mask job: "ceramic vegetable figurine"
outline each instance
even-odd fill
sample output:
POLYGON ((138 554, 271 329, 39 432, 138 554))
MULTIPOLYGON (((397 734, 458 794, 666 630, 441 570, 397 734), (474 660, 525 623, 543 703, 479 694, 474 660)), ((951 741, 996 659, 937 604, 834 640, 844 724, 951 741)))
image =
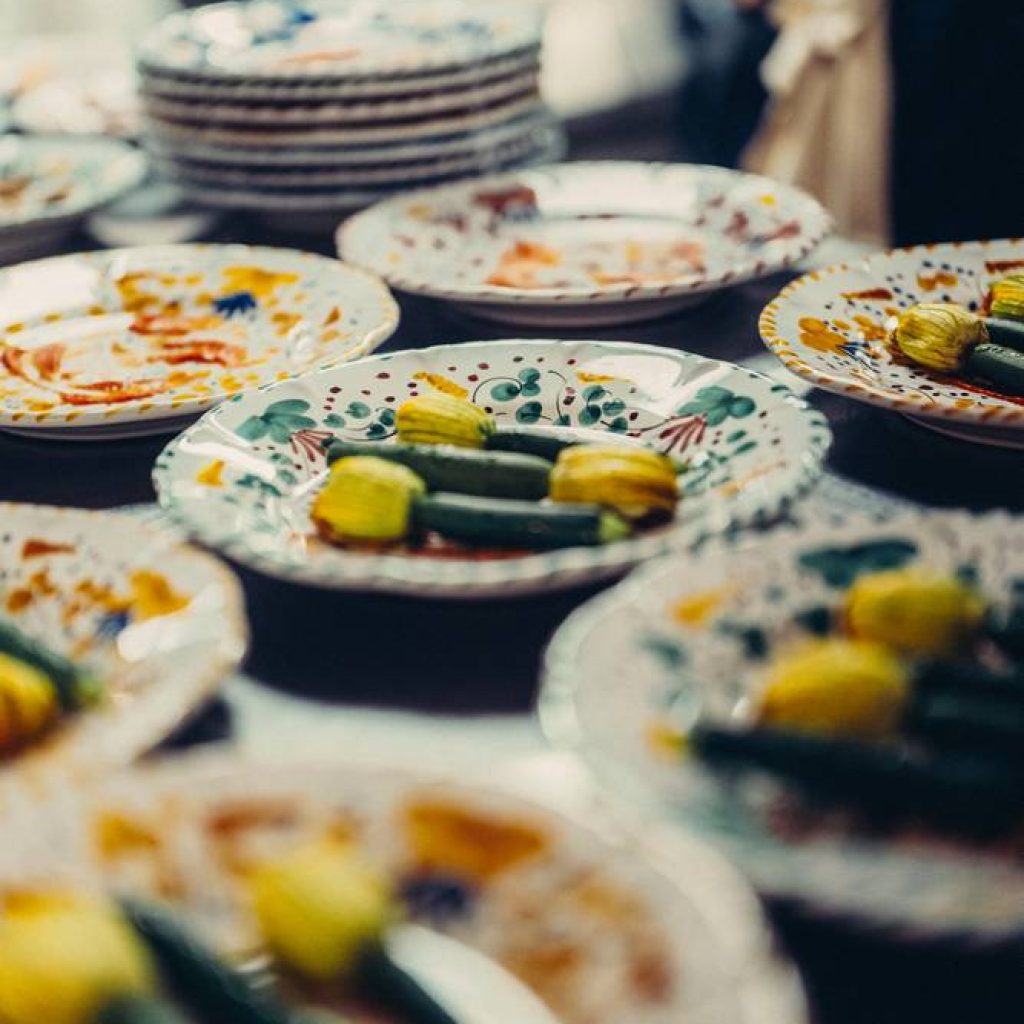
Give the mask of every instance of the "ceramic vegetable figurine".
POLYGON ((608 543, 629 535, 630 529, 615 513, 596 506, 561 507, 531 502, 440 493, 429 495, 423 479, 407 467, 380 457, 367 455, 343 457, 332 464, 330 478, 313 505, 311 516, 323 538, 333 542, 392 543, 407 539, 415 539, 430 531, 464 544, 517 549, 540 549, 608 543))
POLYGON ((844 606, 845 627, 853 636, 882 643, 904 653, 938 656, 955 654, 966 649, 978 635, 985 617, 985 605, 974 592, 953 577, 919 568, 909 568, 864 575, 857 579, 846 595, 844 606))
POLYGON ((568 448, 559 455, 551 476, 550 493, 553 501, 561 503, 591 503, 613 508, 628 519, 639 519, 654 514, 672 515, 679 500, 675 464, 667 457, 646 449, 609 445, 586 444, 568 448))
POLYGON ((0 918, 0 1020, 12 1024, 182 1024, 180 1017, 158 998, 157 975, 148 952, 115 907, 97 898, 59 893, 35 894, 22 894, 8 900, 0 918))
POLYGON ((350 844, 334 838, 326 838, 297 849, 258 868, 250 880, 253 907, 268 947, 283 967, 318 985, 336 983, 372 1000, 375 1006, 394 1012, 405 1024, 454 1024, 451 1018, 416 982, 389 958, 385 941, 387 929, 399 918, 397 903, 386 878, 361 858, 350 844))
POLYGON ((948 303, 925 303, 911 307, 899 316, 892 334, 893 342, 906 357, 921 366, 940 373, 954 373, 985 380, 1012 394, 1024 394, 1024 326, 1012 322, 981 318, 959 305, 948 303))
POLYGON ((891 733, 900 722, 908 695, 908 674, 896 656, 881 644, 839 638, 815 641, 776 662, 757 701, 754 716, 757 724, 787 729, 870 737, 891 733))
POLYGON ((98 701, 101 693, 99 683, 85 670, 26 635, 9 621, 0 620, 0 753, 11 751, 37 738, 56 722, 61 715, 93 705, 98 701))

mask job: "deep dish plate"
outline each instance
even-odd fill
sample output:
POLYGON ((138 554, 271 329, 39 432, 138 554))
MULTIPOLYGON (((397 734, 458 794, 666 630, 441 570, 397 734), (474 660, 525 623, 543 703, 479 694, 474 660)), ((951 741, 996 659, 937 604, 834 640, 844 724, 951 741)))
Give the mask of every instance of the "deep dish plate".
POLYGON ((1024 447, 1024 398, 999 395, 958 378, 936 375, 895 357, 886 339, 890 320, 904 308, 920 302, 953 301, 977 311, 991 282, 1011 273, 1024 271, 1024 240, 1007 240, 929 245, 878 253, 857 264, 842 264, 810 273, 788 285, 760 316, 760 331, 766 346, 793 372, 819 387, 877 406, 900 412, 922 425, 966 440, 1012 447, 1024 447))
POLYGON ((23 781, 35 787, 50 779, 65 787, 69 778, 79 782, 123 766, 162 740, 211 697, 220 681, 238 665, 244 651, 247 634, 240 589, 232 576, 215 559, 183 545, 175 536, 126 515, 4 503, 0 504, 0 600, 5 618, 55 650, 91 666, 104 685, 104 697, 98 707, 73 714, 42 742, 0 762, 0 806, 8 806, 23 781))
POLYGON ((359 357, 377 347, 397 327, 398 309, 384 284, 369 274, 323 257, 282 249, 236 245, 175 245, 141 247, 62 257, 25 264, 0 272, 0 426, 22 431, 43 430, 136 433, 167 431, 167 421, 200 413, 229 395, 312 369, 359 357))
POLYGON ((859 832, 837 815, 806 813, 759 785, 733 787, 672 752, 676 739, 699 713, 721 721, 734 715, 761 678, 766 664, 756 653, 808 635, 796 616, 837 605, 850 581, 881 557, 931 565, 946 571, 972 566, 982 590, 993 601, 1003 601, 1024 584, 1024 523, 1004 513, 975 518, 965 513, 900 512, 880 521, 852 517, 838 524, 810 518, 802 526, 731 544, 713 543, 699 553, 655 562, 575 612, 559 629, 546 655, 540 719, 551 741, 579 752, 594 773, 634 809, 698 831, 728 854, 766 895, 802 901, 815 912, 857 920, 870 926, 917 936, 963 935, 973 942, 999 941, 1024 932, 1024 872, 1011 844, 977 847, 911 828, 888 835, 859 832))
POLYGON ((625 343, 514 340, 453 345, 394 353, 317 373, 227 402, 175 439, 158 457, 153 476, 163 510, 197 539, 242 563, 280 578, 329 588, 377 590, 462 599, 558 589, 614 575, 649 557, 690 544, 704 534, 775 516, 817 480, 831 436, 823 417, 770 379, 733 365, 669 349, 625 343), (332 436, 367 442, 367 448, 395 437, 395 409, 407 396, 434 391, 464 396, 493 411, 499 422, 588 428, 637 437, 648 446, 691 461, 675 523, 625 541, 594 548, 581 547, 515 557, 426 557, 413 553, 370 553, 336 549, 317 540, 308 508, 327 475, 322 443, 332 436))
POLYGON ((799 191, 756 176, 713 167, 620 162, 564 163, 463 183, 437 186, 387 200, 351 218, 339 229, 338 246, 345 259, 375 270, 400 290, 449 300, 479 315, 507 322, 586 325, 644 319, 692 303, 697 297, 780 270, 805 256, 830 231, 830 217, 814 199, 799 191))
POLYGON ((257 953, 260 942, 241 886, 242 868, 306 840, 346 835, 392 878, 414 921, 444 932, 500 963, 544 999, 564 1024, 755 1024, 801 1024, 807 1015, 792 975, 775 966, 762 916, 744 883, 710 851, 689 840, 672 845, 671 859, 636 841, 625 840, 601 821, 565 817, 499 789, 384 765, 337 764, 316 766, 235 761, 221 754, 189 758, 125 775, 88 794, 72 794, 32 820, 32 828, 14 828, 0 853, 0 891, 41 884, 56 870, 61 881, 168 899, 195 928, 226 951, 257 953), (119 845, 116 837, 128 835, 136 842, 119 845))

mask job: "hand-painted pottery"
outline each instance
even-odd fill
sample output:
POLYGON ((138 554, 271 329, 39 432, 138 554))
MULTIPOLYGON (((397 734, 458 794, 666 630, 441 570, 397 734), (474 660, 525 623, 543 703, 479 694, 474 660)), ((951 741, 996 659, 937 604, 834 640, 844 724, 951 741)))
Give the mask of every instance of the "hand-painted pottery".
POLYGON ((486 788, 391 767, 241 763, 221 755, 190 758, 124 775, 87 794, 72 794, 31 818, 31 828, 10 828, 0 859, 0 891, 7 896, 58 877, 64 886, 103 887, 168 903, 207 940, 230 954, 259 955, 262 943, 242 881, 246 870, 308 841, 345 837, 390 878, 412 921, 450 936, 501 964, 542 998, 564 1024, 755 1024, 799 1023, 807 1018, 790 980, 779 974, 768 987, 760 973, 771 963, 763 922, 743 883, 709 851, 690 841, 676 847, 668 871, 640 842, 614 839, 596 825, 561 816, 495 787, 486 788))
POLYGON ((37 133, 96 135, 132 139, 139 135, 141 128, 140 109, 134 76, 129 67, 114 67, 87 73, 71 73, 45 81, 24 91, 12 106, 12 121, 22 131, 37 133))
POLYGON ((109 138, 25 137, 0 135, 0 263, 7 263, 52 251, 88 213, 139 185, 145 173, 146 159, 130 146, 109 138))
POLYGON ((541 31, 539 5, 529 0, 510 6, 499 0, 374 0, 368 3, 363 0, 260 0, 249 3, 222 3, 166 17, 141 44, 139 58, 142 70, 167 74, 200 75, 206 80, 291 80, 295 78, 356 79, 404 76, 465 68, 537 47, 541 31))
POLYGON ((689 544, 704 534, 777 514, 816 480, 831 437, 823 418, 781 386, 740 367, 673 350, 626 343, 515 340, 465 344, 394 353, 317 373, 225 403, 172 442, 158 458, 153 478, 164 510, 191 534, 236 560, 278 577, 332 588, 379 590, 462 598, 556 589, 615 574, 643 559, 689 544), (333 436, 367 443, 367 449, 395 438, 395 411, 405 398, 433 391, 468 397, 507 424, 548 424, 628 435, 688 462, 676 522, 619 543, 520 556, 462 552, 430 557, 419 551, 363 552, 334 548, 317 540, 307 509, 327 476, 322 444, 333 436))
POLYGON ((59 431, 65 438, 167 431, 168 423, 206 410, 226 396, 313 369, 356 358, 376 348, 397 326, 398 310, 384 285, 364 272, 322 257, 287 250, 242 246, 181 245, 114 250, 27 263, 0 273, 0 427, 22 431, 59 431))
POLYGON ((1004 240, 923 246, 890 251, 866 258, 861 265, 843 264, 808 274, 787 286, 761 314, 760 329, 765 344, 793 372, 823 388, 854 399, 900 412, 922 425, 969 441, 1024 448, 1024 399, 998 394, 967 380, 931 373, 896 354, 887 337, 892 323, 901 310, 921 302, 955 302, 978 311, 992 282, 1009 274, 1024 272, 1024 240, 1004 240))
POLYGON ((28 785, 32 794, 49 781, 60 787, 121 767, 166 737, 211 696, 220 680, 236 667, 245 649, 246 631, 239 586, 215 559, 185 546, 172 535, 124 515, 4 503, 0 507, 0 615, 28 635, 91 669, 103 686, 97 706, 69 714, 41 741, 0 760, 0 812, 9 810, 20 785, 28 785))
POLYGON ((960 933, 975 942, 1002 939, 1024 931, 1024 868, 1013 842, 975 846, 912 827, 868 834, 842 815, 817 813, 778 786, 735 784, 709 773, 681 754, 679 739, 700 715, 722 721, 742 712, 746 700, 762 680, 767 659, 783 645, 812 636, 860 572, 920 563, 950 572, 970 573, 989 601, 1006 602, 1024 586, 1024 523, 1007 515, 904 512, 883 520, 851 518, 839 525, 807 519, 800 528, 773 532, 755 541, 712 545, 698 553, 654 563, 574 613, 559 630, 546 656, 541 719, 551 740, 577 750, 597 775, 631 805, 698 831, 728 854, 766 895, 803 901, 816 912, 855 919, 898 932, 923 935, 960 933))
POLYGON ((603 162, 564 164, 402 195, 351 218, 338 232, 339 250, 351 261, 374 269, 401 290, 447 299, 476 314, 505 322, 594 324, 646 319, 692 302, 696 296, 777 271, 806 255, 830 230, 829 216, 810 196, 762 178, 723 169, 697 166, 603 162))

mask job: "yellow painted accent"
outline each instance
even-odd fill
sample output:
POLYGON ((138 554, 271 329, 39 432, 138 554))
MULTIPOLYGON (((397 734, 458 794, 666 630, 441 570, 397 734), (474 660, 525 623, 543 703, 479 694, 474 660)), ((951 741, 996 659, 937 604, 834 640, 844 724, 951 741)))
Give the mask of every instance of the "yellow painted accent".
POLYGON ((734 592, 733 588, 719 588, 701 592, 687 596, 676 602, 672 609, 672 618, 677 622, 683 625, 692 627, 705 625, 727 598, 734 592))
POLYGON ((214 460, 209 463, 199 470, 196 476, 196 482, 205 486, 214 487, 223 487, 222 475, 225 464, 223 460, 214 460))

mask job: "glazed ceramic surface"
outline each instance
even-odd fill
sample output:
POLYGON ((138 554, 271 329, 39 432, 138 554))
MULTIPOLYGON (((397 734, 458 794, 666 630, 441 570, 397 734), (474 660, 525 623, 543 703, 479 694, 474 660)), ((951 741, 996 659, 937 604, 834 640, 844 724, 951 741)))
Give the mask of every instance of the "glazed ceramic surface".
POLYGON ((540 7, 529 0, 511 5, 493 0, 376 0, 368 3, 363 0, 256 0, 250 3, 222 3, 165 18, 143 42, 138 55, 143 68, 166 72, 200 73, 208 78, 285 79, 310 77, 355 78, 419 74, 477 64, 536 46, 540 33, 540 7))
POLYGON ((130 139, 138 136, 141 126, 140 110, 133 73, 126 67, 110 67, 79 74, 72 72, 42 82, 23 91, 13 105, 12 118, 15 125, 24 132, 104 135, 130 139))
POLYGON ((546 656, 541 715, 548 737, 579 752, 597 775, 634 808, 658 812, 715 842, 770 896, 800 899, 820 911, 912 934, 964 933, 974 940, 999 939, 1024 930, 1024 871, 1012 845, 973 847, 910 828, 890 834, 865 834, 840 815, 817 814, 762 779, 734 785, 682 759, 677 740, 700 715, 724 721, 740 714, 762 678, 768 658, 781 647, 811 636, 813 624, 839 603, 857 573, 918 563, 971 574, 987 598, 1001 604, 1024 587, 1024 522, 1001 513, 978 518, 961 513, 900 512, 880 520, 850 518, 838 524, 812 518, 793 529, 652 564, 573 614, 559 630, 546 656))
POLYGON ((141 181, 145 171, 145 157, 127 145, 108 139, 2 136, 0 140, 0 242, 13 240, 15 232, 31 232, 59 222, 72 223, 90 211, 126 192, 141 181))
POLYGON ((381 590, 460 598, 555 589, 614 574, 643 559, 691 543, 702 534, 776 514, 815 481, 831 436, 822 416, 766 378, 733 365, 667 349, 625 343, 516 341, 463 344, 390 354, 315 374, 227 402, 172 442, 158 458, 153 476, 161 504, 171 518, 205 543, 270 575, 326 587, 381 590), (688 461, 677 519, 672 525, 616 544, 512 557, 468 554, 441 558, 405 551, 372 554, 334 548, 317 540, 308 507, 327 477, 322 443, 334 436, 372 446, 395 439, 395 409, 408 397, 434 391, 466 397, 494 413, 499 423, 551 425, 609 431, 688 461))
POLYGON ((469 304, 479 314, 513 319, 538 314, 556 318, 562 310, 593 319, 607 313, 606 307, 665 305, 776 271, 806 255, 830 230, 829 216, 810 196, 761 178, 714 167, 601 162, 563 164, 400 196, 351 218, 339 231, 339 248, 350 261, 375 269, 399 289, 469 304))
POLYGON ((68 716, 45 741, 0 760, 0 809, 9 810, 23 782, 34 794, 45 779, 87 779, 125 764, 166 737, 211 696, 220 680, 236 667, 244 651, 246 635, 240 591, 233 578, 213 558, 186 547, 172 535, 123 515, 0 503, 0 614, 27 634, 92 668, 104 686, 99 706, 68 716))
POLYGON ((244 870, 299 844, 327 837, 348 838, 390 877, 412 920, 448 935, 494 959, 532 988, 566 1024, 738 1024, 798 1022, 805 1019, 798 1001, 782 1009, 777 998, 753 1001, 756 966, 768 956, 762 922, 741 882, 707 850, 691 842, 676 848, 670 877, 639 844, 618 839, 599 823, 581 824, 501 791, 388 767, 259 765, 208 755, 122 776, 89 795, 71 794, 46 816, 36 815, 33 828, 13 831, 0 856, 0 888, 9 893, 46 882, 57 868, 63 885, 96 886, 167 901, 203 936, 227 952, 259 954, 260 939, 242 883, 244 870))
POLYGON ((896 356, 886 338, 892 322, 901 310, 920 302, 952 301, 978 311, 991 282, 1012 273, 1024 272, 1024 240, 928 245, 871 255, 859 265, 840 265, 808 274, 786 287, 761 315, 760 330, 766 345, 792 371, 822 388, 908 415, 924 425, 971 440, 1024 447, 1024 399, 995 393, 968 381, 931 373, 896 356))
POLYGON ((167 429, 165 421, 199 413, 227 396, 315 368, 353 359, 371 351, 394 331, 399 312, 386 288, 370 275, 332 260, 289 250, 241 246, 184 245, 114 250, 45 260, 0 271, 0 426, 23 430, 126 429, 167 429))

